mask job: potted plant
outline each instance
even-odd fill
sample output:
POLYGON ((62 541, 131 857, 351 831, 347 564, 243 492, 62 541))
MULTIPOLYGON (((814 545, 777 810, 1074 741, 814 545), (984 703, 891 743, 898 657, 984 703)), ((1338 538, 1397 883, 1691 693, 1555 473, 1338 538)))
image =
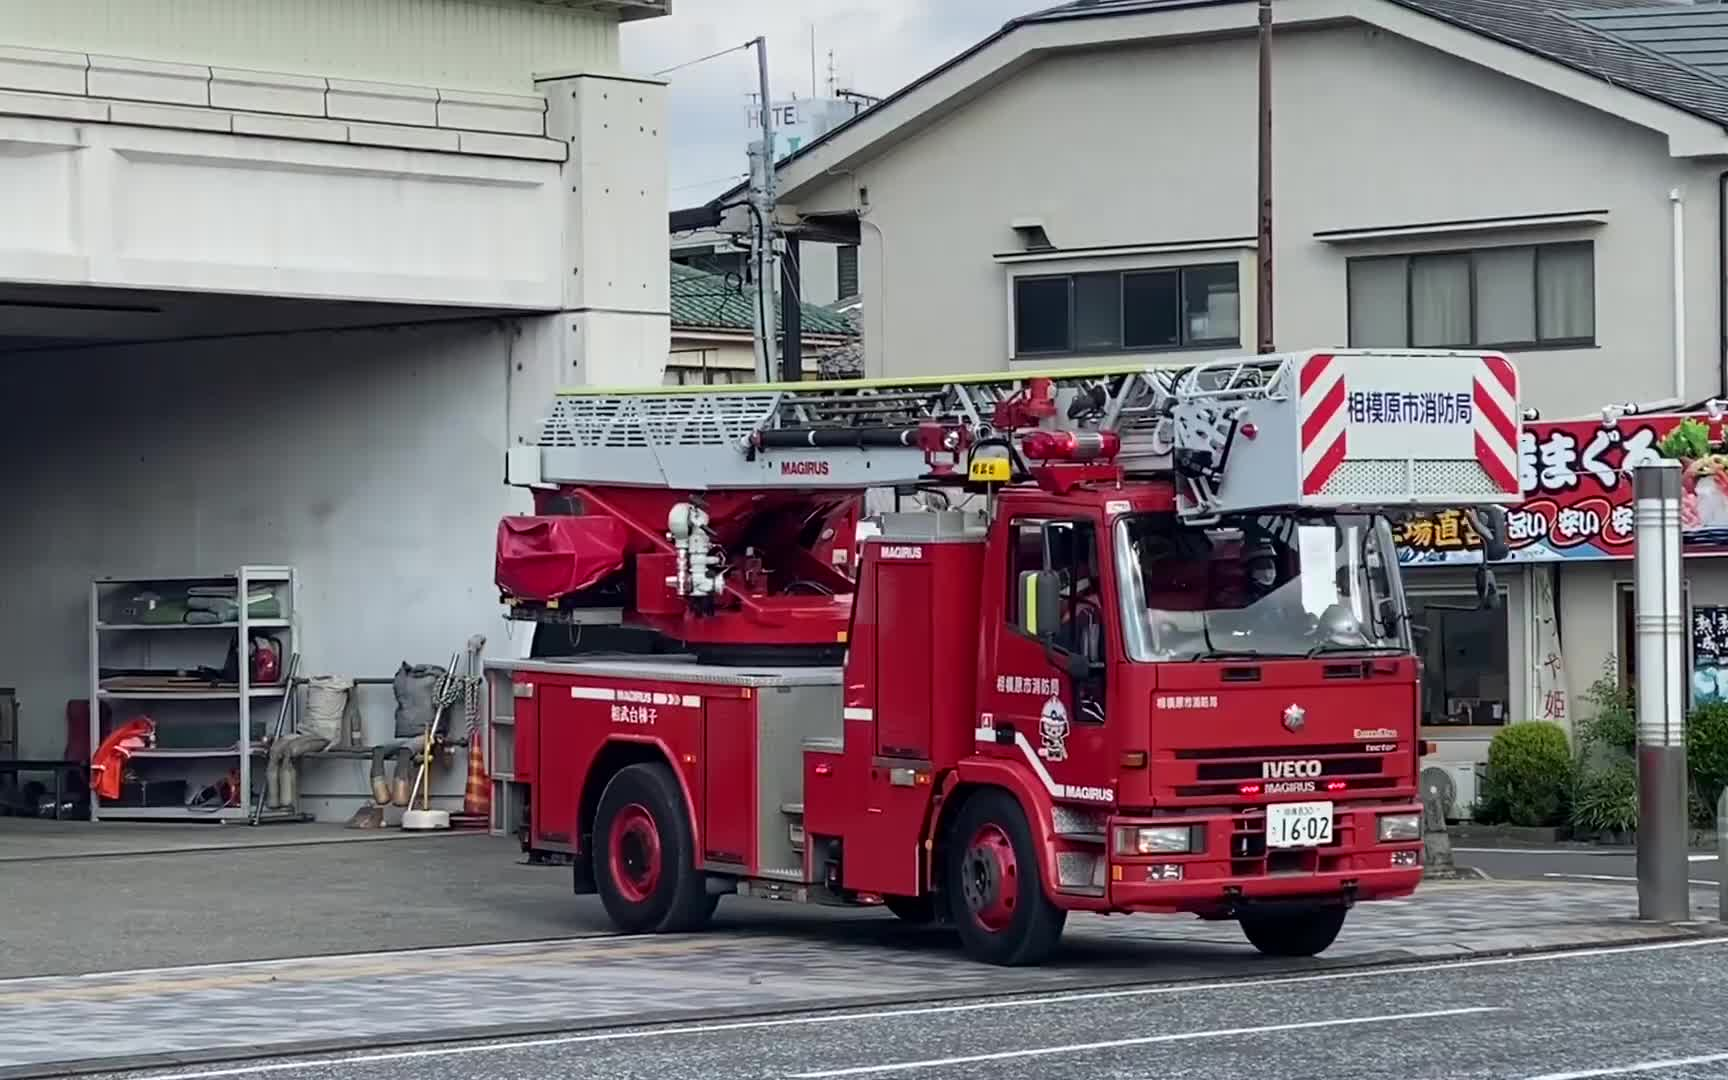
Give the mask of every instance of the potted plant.
POLYGON ((1682 530, 1689 532, 1708 529, 1728 529, 1728 456, 1710 444, 1708 426, 1695 418, 1686 418, 1668 431, 1656 447, 1661 456, 1681 462, 1683 491, 1681 518, 1682 530))

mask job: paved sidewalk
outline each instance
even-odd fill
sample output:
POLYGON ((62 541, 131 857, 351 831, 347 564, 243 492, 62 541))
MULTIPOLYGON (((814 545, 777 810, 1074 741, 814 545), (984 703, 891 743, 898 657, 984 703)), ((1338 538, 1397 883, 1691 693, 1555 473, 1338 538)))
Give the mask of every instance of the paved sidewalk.
POLYGON ((1255 955, 1232 924, 1165 918, 1075 917, 1053 964, 1009 971, 967 962, 948 931, 909 929, 888 916, 798 921, 767 929, 718 929, 704 934, 658 937, 603 937, 119 973, 0 980, 0 1077, 63 1075, 75 1060, 102 1058, 110 1069, 128 1063, 255 1055, 297 1047, 362 1042, 372 1046, 431 1038, 578 1028, 739 1012, 802 1009, 870 1000, 901 1000, 1133 982, 1266 975, 1284 971, 1716 933, 1714 922, 1670 927, 1634 923, 1627 889, 1594 885, 1463 882, 1428 885, 1412 900, 1359 907, 1338 944, 1319 961, 1272 962, 1255 955))

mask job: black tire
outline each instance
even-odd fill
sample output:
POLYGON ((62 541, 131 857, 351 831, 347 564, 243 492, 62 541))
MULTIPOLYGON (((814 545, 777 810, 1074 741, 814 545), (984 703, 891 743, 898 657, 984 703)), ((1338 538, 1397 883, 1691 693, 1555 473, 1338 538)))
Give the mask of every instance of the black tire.
POLYGON ((663 764, 636 764, 620 770, 606 786, 597 809, 593 837, 593 868, 596 888, 614 925, 625 933, 680 932, 701 928, 710 919, 719 898, 706 892, 706 875, 696 869, 692 831, 685 803, 674 774, 663 764))
POLYGON ((1340 932, 1348 911, 1344 906, 1328 906, 1299 911, 1253 914, 1244 914, 1239 921, 1247 940, 1262 954, 1274 957, 1313 957, 1332 945, 1340 932))
POLYGON ((937 912, 934 896, 929 895, 918 897, 884 896, 883 901, 884 907, 902 921, 912 925, 924 926, 936 922, 937 912))
POLYGON ((943 871, 950 910, 964 948, 976 960, 1003 966, 1032 965, 1043 961, 1059 942, 1067 913, 1053 904, 1045 894, 1036 844, 1018 802, 1004 790, 989 790, 976 793, 962 806, 946 839, 943 871), (1012 864, 1003 862, 1011 854, 1012 864))

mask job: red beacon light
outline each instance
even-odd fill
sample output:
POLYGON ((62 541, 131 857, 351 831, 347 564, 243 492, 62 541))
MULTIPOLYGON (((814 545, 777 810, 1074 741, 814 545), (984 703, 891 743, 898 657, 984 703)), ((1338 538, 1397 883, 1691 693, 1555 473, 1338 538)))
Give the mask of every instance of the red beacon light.
POLYGON ((1113 459, 1120 451, 1120 437, 1114 432, 1035 431, 1025 436, 1020 447, 1026 457, 1039 461, 1084 462, 1113 459))

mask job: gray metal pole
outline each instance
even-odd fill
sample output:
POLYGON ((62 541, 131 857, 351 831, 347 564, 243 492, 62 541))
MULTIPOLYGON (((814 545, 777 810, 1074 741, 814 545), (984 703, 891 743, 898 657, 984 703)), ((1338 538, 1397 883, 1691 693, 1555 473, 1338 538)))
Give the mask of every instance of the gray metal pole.
POLYGON ((1257 242, 1257 352, 1267 354, 1275 351, 1273 290, 1274 280, 1273 256, 1272 119, 1272 0, 1259 0, 1258 13, 1258 147, 1257 242))
POLYGON ((755 312, 757 377, 761 381, 773 381, 779 377, 775 323, 775 287, 777 283, 777 262, 774 249, 777 194, 776 157, 765 36, 754 40, 759 67, 760 121, 762 132, 760 155, 751 165, 752 184, 751 201, 755 211, 753 254, 757 279, 755 312))
POLYGON ((788 382, 797 382, 803 380, 803 326, 802 321, 800 240, 796 234, 788 233, 784 239, 784 256, 781 261, 781 297, 780 301, 782 342, 781 358, 782 362, 781 379, 788 382))
POLYGON ((1719 797, 1716 820, 1718 847, 1718 858, 1717 865, 1719 880, 1718 921, 1728 921, 1728 873, 1723 872, 1728 866, 1728 788, 1719 797))
POLYGON ((1685 688, 1688 683, 1683 674, 1680 509, 1682 490, 1679 463, 1665 459, 1638 467, 1634 474, 1634 558, 1640 820, 1636 854, 1640 919, 1674 922, 1690 919, 1686 832, 1687 776, 1684 738, 1685 688))

